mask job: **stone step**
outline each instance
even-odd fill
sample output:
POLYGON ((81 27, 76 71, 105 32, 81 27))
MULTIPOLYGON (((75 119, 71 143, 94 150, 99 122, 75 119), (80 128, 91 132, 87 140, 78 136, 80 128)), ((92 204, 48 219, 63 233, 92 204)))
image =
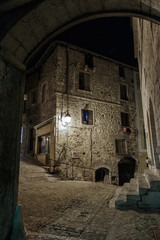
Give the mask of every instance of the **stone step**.
POLYGON ((146 195, 142 195, 141 197, 141 201, 138 202, 138 207, 141 208, 160 208, 160 192, 152 191, 148 191, 146 195))
POLYGON ((160 176, 155 172, 151 169, 147 170, 145 170, 145 177, 148 182, 149 186, 150 186, 150 190, 155 191, 160 191, 160 176))
POLYGON ((131 178, 130 183, 125 183, 123 186, 122 190, 119 195, 115 201, 115 207, 119 209, 125 209, 138 208, 136 207, 143 208, 160 208, 160 177, 155 171, 151 169, 147 169, 144 174, 135 174, 135 178, 131 178))
POLYGON ((126 203, 126 199, 127 189, 126 188, 122 188, 122 189, 117 197, 117 199, 115 201, 115 207, 118 209, 126 209, 128 207, 126 203))
POLYGON ((139 174, 137 177, 138 183, 139 193, 140 195, 144 195, 148 193, 147 192, 150 188, 150 186, 147 180, 146 179, 145 175, 139 174))
POLYGON ((130 183, 125 183, 123 186, 123 188, 116 200, 115 203, 116 208, 123 209, 133 208, 137 207, 137 201, 141 200, 140 199, 139 193, 138 190, 138 180, 136 178, 132 178, 130 181, 130 183))

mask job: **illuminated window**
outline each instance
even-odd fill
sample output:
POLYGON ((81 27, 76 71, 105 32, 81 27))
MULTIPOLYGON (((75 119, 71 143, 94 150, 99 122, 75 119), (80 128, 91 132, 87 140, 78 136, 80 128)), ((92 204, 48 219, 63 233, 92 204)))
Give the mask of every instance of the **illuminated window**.
POLYGON ((82 72, 79 72, 79 89, 81 90, 90 91, 90 74, 82 72))
POLYGON ((121 154, 125 154, 126 152, 126 144, 125 139, 116 139, 115 142, 116 149, 116 153, 121 154))
POLYGON ((82 123, 84 124, 93 125, 93 111, 89 110, 82 109, 82 123))

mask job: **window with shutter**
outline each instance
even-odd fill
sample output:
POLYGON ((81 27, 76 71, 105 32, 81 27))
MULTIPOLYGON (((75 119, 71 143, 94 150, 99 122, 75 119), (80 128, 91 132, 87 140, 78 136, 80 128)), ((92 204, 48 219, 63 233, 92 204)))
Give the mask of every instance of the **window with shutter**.
POLYGON ((121 84, 120 87, 120 98, 123 100, 128 100, 127 91, 127 86, 123 84, 121 84))
POLYGON ((82 109, 82 123, 84 124, 93 125, 93 111, 89 110, 82 109))
POLYGON ((116 153, 121 154, 126 154, 126 144, 125 139, 116 139, 115 141, 116 149, 116 153))
POLYGON ((79 72, 79 89, 81 90, 90 91, 90 74, 82 72, 79 72))
POLYGON ((129 126, 129 117, 128 113, 125 113, 121 112, 121 125, 127 127, 125 126, 129 126))

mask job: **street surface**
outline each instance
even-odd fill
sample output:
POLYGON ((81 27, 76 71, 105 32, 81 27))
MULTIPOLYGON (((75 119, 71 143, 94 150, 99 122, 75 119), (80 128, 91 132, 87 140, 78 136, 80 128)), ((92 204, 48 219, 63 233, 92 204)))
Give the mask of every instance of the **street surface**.
POLYGON ((19 203, 22 207, 24 222, 28 236, 28 240, 94 240, 160 240, 160 210, 136 210, 121 211, 113 208, 112 199, 120 187, 112 185, 101 183, 78 181, 63 181, 56 178, 52 175, 47 173, 43 167, 39 166, 31 159, 23 158, 20 165, 19 203))

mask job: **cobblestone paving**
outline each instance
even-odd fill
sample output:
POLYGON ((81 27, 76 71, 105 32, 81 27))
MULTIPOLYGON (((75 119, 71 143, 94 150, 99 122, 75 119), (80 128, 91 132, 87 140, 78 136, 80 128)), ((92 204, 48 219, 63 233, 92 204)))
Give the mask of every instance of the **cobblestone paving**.
POLYGON ((149 240, 160 239, 155 237, 159 235, 156 231, 160 228, 160 210, 153 210, 155 211, 148 210, 143 211, 141 210, 136 211, 132 210, 124 211, 120 211, 110 207, 111 206, 110 201, 119 187, 100 183, 69 181, 60 181, 51 175, 47 174, 43 168, 32 163, 33 162, 28 160, 26 161, 21 161, 19 196, 19 201, 22 206, 25 226, 27 230, 29 240, 94 240, 149 240))

